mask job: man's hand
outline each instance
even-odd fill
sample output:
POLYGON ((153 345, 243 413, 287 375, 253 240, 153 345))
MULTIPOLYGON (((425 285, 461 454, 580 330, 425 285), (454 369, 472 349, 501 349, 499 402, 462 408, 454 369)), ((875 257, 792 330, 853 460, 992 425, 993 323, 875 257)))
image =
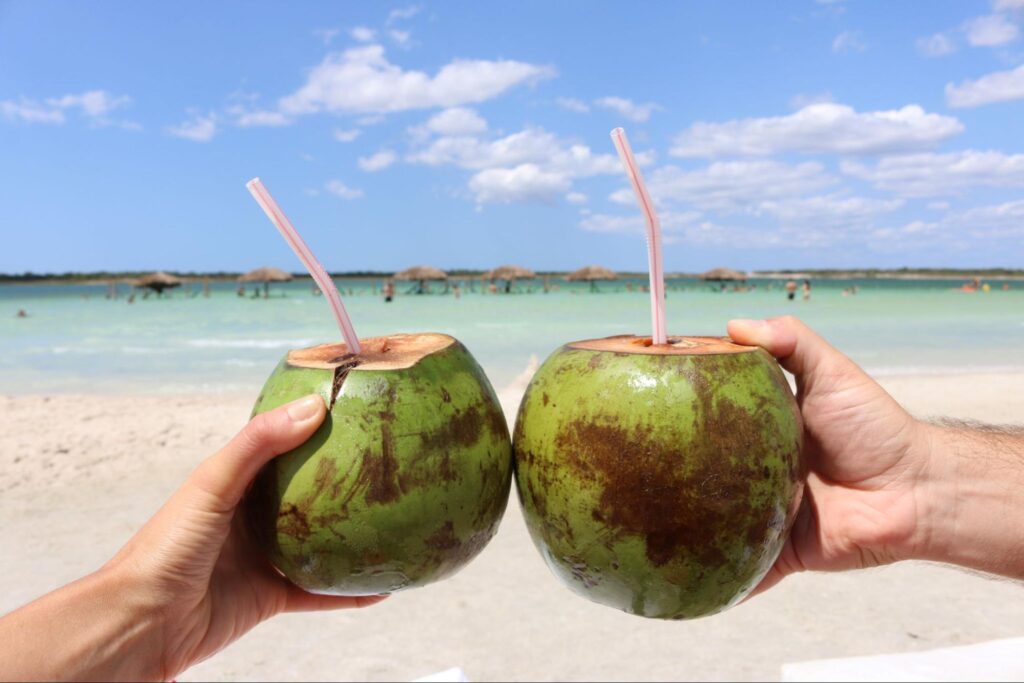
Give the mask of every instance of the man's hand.
POLYGON ((929 460, 921 426, 869 376, 796 318, 790 316, 763 321, 733 320, 728 327, 729 334, 737 343, 761 346, 771 353, 797 380, 797 399, 805 423, 805 457, 809 471, 804 500, 789 539, 777 563, 758 590, 772 586, 788 574, 805 570, 840 570, 873 566, 913 557, 927 544, 927 528, 921 523, 927 511, 921 482, 926 479, 929 460))
POLYGON ((805 570, 828 571, 868 567, 910 558, 950 563, 1024 580, 1024 430, 970 424, 931 424, 914 419, 870 377, 796 318, 790 316, 762 321, 734 320, 727 326, 730 336, 739 343, 763 346, 797 379, 797 399, 805 424, 805 456, 809 470, 805 499, 780 557, 758 590, 766 590, 790 573, 805 570))

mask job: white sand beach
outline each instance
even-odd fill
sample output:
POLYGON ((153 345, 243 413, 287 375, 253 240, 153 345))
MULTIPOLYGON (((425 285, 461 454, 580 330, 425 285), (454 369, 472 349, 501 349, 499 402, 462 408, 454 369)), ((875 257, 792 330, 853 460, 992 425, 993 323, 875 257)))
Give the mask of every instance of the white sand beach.
MULTIPOLYGON (((551 576, 530 541, 513 498, 498 536, 478 559, 455 578, 424 589, 398 594, 369 610, 283 616, 262 625, 222 653, 181 676, 179 680, 408 680, 459 665, 471 680, 775 679, 783 663, 831 657, 904 652, 1024 635, 1024 585, 921 562, 845 574, 807 574, 791 578, 772 591, 722 615, 691 622, 657 622, 626 615, 575 597, 551 576)), ((6 612, 99 566, 140 526, 198 463, 228 439, 246 420, 253 396, 205 394, 179 397, 106 395, 0 397, 0 574, 0 612, 6 612)), ((1001 423, 1024 423, 1024 374, 888 377, 883 384, 916 415, 955 417, 1001 423)), ((513 410, 528 373, 500 393, 507 410, 513 410)))

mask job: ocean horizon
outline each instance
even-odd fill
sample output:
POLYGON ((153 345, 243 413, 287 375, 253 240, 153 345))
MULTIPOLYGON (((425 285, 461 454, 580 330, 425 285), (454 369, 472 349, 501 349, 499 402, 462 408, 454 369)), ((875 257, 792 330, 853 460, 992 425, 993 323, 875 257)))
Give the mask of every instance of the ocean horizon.
MULTIPOLYGON (((251 297, 262 285, 247 285, 247 297, 239 297, 235 281, 212 282, 208 298, 197 283, 127 302, 130 289, 122 286, 114 300, 104 284, 36 284, 0 285, 0 392, 9 394, 98 393, 175 394, 179 393, 256 392, 287 350, 340 339, 324 299, 314 295, 309 280, 271 285, 269 299, 251 297)), ((814 281, 810 300, 788 300, 779 280, 749 279, 749 291, 733 291, 734 285, 683 279, 667 280, 668 332, 681 335, 724 335, 728 319, 797 315, 875 376, 1024 371, 1018 350, 1024 345, 1024 286, 993 278, 990 292, 964 293, 947 279, 849 279, 814 281)), ((498 392, 563 343, 586 338, 649 333, 649 300, 641 277, 594 284, 555 281, 553 290, 544 294, 541 280, 517 282, 510 294, 484 295, 480 280, 452 278, 461 283, 462 297, 456 299, 443 283, 434 283, 430 294, 415 295, 416 283, 397 283, 395 302, 385 304, 380 293, 381 279, 336 279, 359 335, 365 337, 401 332, 445 332, 461 340, 481 363, 498 392)))

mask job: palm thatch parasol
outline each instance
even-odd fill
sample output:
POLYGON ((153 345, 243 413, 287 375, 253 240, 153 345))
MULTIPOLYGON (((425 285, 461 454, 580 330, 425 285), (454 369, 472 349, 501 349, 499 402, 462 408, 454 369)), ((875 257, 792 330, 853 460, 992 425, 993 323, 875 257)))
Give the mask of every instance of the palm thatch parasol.
POLYGON ((729 268, 718 267, 699 275, 699 279, 710 281, 745 281, 747 278, 746 274, 729 268))
POLYGON ((487 280, 495 280, 499 279, 503 280, 532 279, 536 277, 535 272, 524 267, 513 265, 503 265, 485 273, 482 277, 487 280))
POLYGON ((238 282, 262 282, 264 286, 264 298, 269 298, 269 282, 288 282, 294 278, 291 274, 279 269, 270 267, 262 267, 253 270, 245 274, 238 278, 238 282))
POLYGON ((616 280, 618 276, 615 272, 603 267, 595 265, 591 265, 579 269, 568 275, 566 279, 570 281, 589 281, 591 291, 597 291, 596 281, 601 280, 616 280))
POLYGON ((514 265, 503 265, 485 273, 481 276, 483 280, 505 280, 505 285, 504 289, 505 293, 511 293, 513 284, 516 279, 532 279, 537 276, 533 271, 523 267, 514 265))
POLYGON ((161 271, 139 278, 133 282, 133 286, 146 288, 154 290, 159 296, 166 289, 177 287, 182 284, 182 280, 177 277, 161 271))
POLYGON ((415 266, 399 272, 394 275, 394 279, 407 281, 418 280, 444 280, 448 277, 445 272, 431 266, 415 266))
POLYGON ((425 282, 428 280, 443 280, 447 281, 448 276, 445 272, 431 266, 415 266, 399 272, 394 275, 395 280, 412 281, 419 281, 416 293, 421 294, 425 293, 425 282))

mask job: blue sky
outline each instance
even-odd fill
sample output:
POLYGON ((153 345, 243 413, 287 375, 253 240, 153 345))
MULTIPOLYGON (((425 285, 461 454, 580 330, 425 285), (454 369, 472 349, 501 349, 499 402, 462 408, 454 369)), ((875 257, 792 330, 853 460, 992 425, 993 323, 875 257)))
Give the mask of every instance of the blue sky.
POLYGON ((449 268, 518 263, 537 269, 564 269, 597 262, 618 269, 646 269, 641 219, 607 133, 622 124, 629 134, 664 222, 666 270, 696 271, 720 265, 744 268, 898 266, 1024 267, 1024 0, 897 2, 858 0, 722 3, 529 2, 473 3, 67 2, 0 0, 0 272, 118 269, 241 270, 264 264, 301 268, 243 187, 250 177, 261 176, 329 270, 396 269, 421 262, 449 268))

